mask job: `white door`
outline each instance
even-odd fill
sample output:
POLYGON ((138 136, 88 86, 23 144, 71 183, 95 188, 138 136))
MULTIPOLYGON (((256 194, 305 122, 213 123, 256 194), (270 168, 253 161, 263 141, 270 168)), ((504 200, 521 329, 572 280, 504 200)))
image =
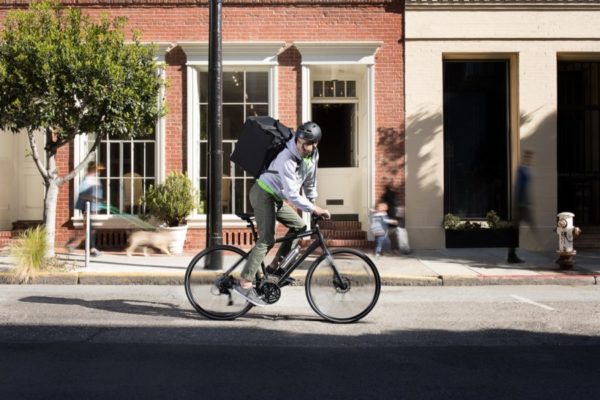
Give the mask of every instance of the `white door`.
POLYGON ((359 152, 357 136, 357 115, 358 103, 353 101, 347 102, 337 102, 331 101, 314 101, 312 105, 312 120, 321 126, 323 137, 319 146, 320 158, 317 176, 319 199, 319 203, 330 210, 332 214, 357 216, 360 212, 362 187, 359 160, 359 152))

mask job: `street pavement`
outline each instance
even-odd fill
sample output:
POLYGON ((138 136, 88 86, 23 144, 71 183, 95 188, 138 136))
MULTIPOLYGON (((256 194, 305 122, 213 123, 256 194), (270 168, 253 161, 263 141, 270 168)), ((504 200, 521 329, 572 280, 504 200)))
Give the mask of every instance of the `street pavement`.
MULTIPOLYGON (((376 264, 382 278, 383 285, 424 286, 440 286, 544 284, 585 285, 594 285, 600 282, 600 250, 579 250, 576 256, 574 268, 562 271, 555 262, 557 254, 553 251, 536 252, 519 249, 518 254, 525 262, 518 264, 507 264, 506 259, 506 248, 490 248, 474 249, 463 249, 415 250, 409 255, 373 257, 372 253, 368 254, 376 264)), ((100 257, 90 257, 89 267, 85 268, 83 252, 79 251, 73 254, 57 253, 58 258, 70 266, 68 271, 58 271, 39 273, 33 283, 40 284, 168 284, 173 285, 182 284, 186 268, 195 253, 172 256, 157 254, 127 256, 123 253, 114 253, 104 252, 100 257)), ((0 283, 12 283, 12 276, 10 270, 13 266, 6 252, 0 253, 0 283)), ((314 258, 310 258, 292 275, 302 282, 307 269, 314 258)))

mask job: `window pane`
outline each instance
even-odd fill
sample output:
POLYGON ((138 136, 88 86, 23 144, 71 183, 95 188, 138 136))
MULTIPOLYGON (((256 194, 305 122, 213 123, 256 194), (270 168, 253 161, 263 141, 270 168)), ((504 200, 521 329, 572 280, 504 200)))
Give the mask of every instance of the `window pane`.
POLYGON ((120 143, 110 143, 110 169, 109 173, 110 177, 116 177, 120 176, 120 160, 121 156, 120 147, 120 143))
POLYGON ((201 142, 200 145, 200 176, 205 177, 207 177, 208 171, 208 143, 206 142, 201 142))
POLYGON ((246 72, 246 89, 247 93, 246 100, 248 102, 268 102, 268 72, 246 72))
POLYGON ((200 179, 200 190, 199 194, 200 202, 199 213, 206 213, 207 205, 207 179, 200 179))
POLYGON ((203 140, 207 140, 208 138, 208 105, 201 105, 200 108, 200 139, 203 140))
POLYGON ((356 82, 354 81, 346 81, 346 96, 349 97, 356 97, 356 82))
POLYGON ((144 187, 143 189, 144 182, 143 178, 130 177, 125 175, 123 179, 123 198, 124 212, 134 214, 138 214, 140 211, 139 201, 143 193, 144 187))
POLYGON ((119 179, 110 179, 110 198, 108 204, 112 207, 111 214, 115 214, 121 210, 120 189, 120 183, 119 179))
POLYGON ((103 214, 103 215, 107 214, 107 206, 106 208, 107 200, 107 183, 106 179, 100 179, 100 183, 102 187, 103 191, 103 198, 101 202, 105 206, 99 208, 97 212, 97 214, 103 214))
POLYGON ((254 116, 267 116, 268 114, 268 105, 262 105, 250 104, 252 105, 248 105, 246 109, 246 113, 247 117, 254 116))
POLYGON ((226 176, 231 176, 231 167, 230 156, 233 148, 232 143, 229 143, 225 142, 221 145, 223 146, 223 175, 226 176))
POLYGON ((244 76, 243 72, 223 72, 223 103, 230 102, 240 103, 244 101, 243 94, 243 90, 244 84, 243 80, 244 76))
POLYGON ((323 81, 314 81, 313 84, 313 97, 323 97, 324 93, 323 88, 323 81))
POLYGON ((238 137, 244 122, 244 110, 242 105, 223 105, 223 139, 237 139, 238 137))
POLYGON ((146 172, 145 176, 148 177, 154 177, 155 175, 155 143, 149 142, 151 143, 146 143, 146 162, 145 160, 146 166, 146 172))
POLYGON ((198 73, 200 100, 201 103, 205 103, 208 102, 208 72, 202 71, 198 73))
POLYGON ((244 189, 245 189, 244 184, 244 179, 235 179, 235 208, 237 212, 240 212, 244 210, 244 199, 246 196, 244 189))
POLYGON ((232 192, 232 180, 225 178, 222 181, 222 212, 228 214, 233 213, 232 192))
POLYGON ((132 170, 132 162, 131 158, 132 154, 131 155, 132 144, 130 143, 123 143, 122 150, 123 148, 122 159, 123 169, 123 173, 130 173, 132 170))
POLYGON ((255 182, 255 179, 251 178, 247 179, 245 179, 246 183, 245 189, 246 205, 244 212, 250 213, 254 212, 253 208, 250 202, 249 196, 249 192, 255 182))
POLYGON ((333 97, 334 95, 334 82, 332 81, 325 81, 324 84, 324 91, 325 97, 333 97))
POLYGON ((345 97, 345 91, 346 93, 345 86, 345 81, 335 81, 335 96, 338 97, 345 97))
MULTIPOLYGON (((135 176, 144 176, 144 172, 145 170, 144 165, 145 147, 146 143, 141 142, 134 142, 134 153, 133 172, 135 176)), ((128 172, 126 169, 124 172, 128 172)))

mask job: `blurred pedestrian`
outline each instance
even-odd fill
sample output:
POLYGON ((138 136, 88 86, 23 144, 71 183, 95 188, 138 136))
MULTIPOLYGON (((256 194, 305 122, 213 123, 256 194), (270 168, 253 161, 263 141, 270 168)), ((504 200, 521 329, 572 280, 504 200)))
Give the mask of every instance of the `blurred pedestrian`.
POLYGON ((375 257, 378 258, 382 253, 384 249, 386 250, 390 248, 389 229, 390 224, 397 225, 397 221, 388 217, 388 213, 387 204, 384 202, 379 202, 373 210, 371 210, 371 219, 370 230, 374 237, 375 241, 375 257))
POLYGON ((392 187, 391 183, 387 183, 383 194, 380 200, 385 203, 387 207, 387 216, 389 220, 388 231, 392 251, 404 254, 410 254, 410 249, 407 230, 404 225, 405 223, 405 216, 404 207, 398 206, 398 197, 397 193, 392 187))
MULTIPOLYGON (((91 162, 87 167, 87 173, 80 185, 79 194, 75 206, 75 208, 81 211, 83 215, 84 227, 84 231, 85 233, 87 219, 86 210, 86 203, 90 201, 90 213, 97 213, 100 209, 103 197, 103 189, 98 177, 99 171, 106 170, 102 163, 91 162)), ((101 254, 96 248, 96 242, 95 244, 96 234, 95 230, 90 226, 90 254, 93 256, 100 256, 101 254)), ((73 237, 68 240, 67 245, 68 252, 73 252, 75 247, 73 243, 77 239, 73 237)))
MULTIPOLYGON (((534 153, 530 150, 524 150, 520 163, 517 169, 515 191, 515 199, 516 209, 514 213, 513 222, 518 232, 521 223, 525 222, 530 227, 534 226, 532 206, 530 195, 531 179, 531 173, 530 168, 533 162, 534 153)), ((525 261, 517 256, 515 247, 508 248, 507 263, 521 263, 525 261)))

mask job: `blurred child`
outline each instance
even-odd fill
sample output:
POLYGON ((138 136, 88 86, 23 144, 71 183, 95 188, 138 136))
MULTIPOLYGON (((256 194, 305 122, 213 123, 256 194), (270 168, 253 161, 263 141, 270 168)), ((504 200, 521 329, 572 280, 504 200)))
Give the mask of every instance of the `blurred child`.
POLYGON ((378 258, 381 254, 384 246, 386 250, 390 248, 390 241, 388 236, 389 224, 397 224, 396 220, 389 218, 387 213, 388 207, 384 201, 377 204, 376 210, 372 210, 370 232, 375 236, 375 257, 378 258))

